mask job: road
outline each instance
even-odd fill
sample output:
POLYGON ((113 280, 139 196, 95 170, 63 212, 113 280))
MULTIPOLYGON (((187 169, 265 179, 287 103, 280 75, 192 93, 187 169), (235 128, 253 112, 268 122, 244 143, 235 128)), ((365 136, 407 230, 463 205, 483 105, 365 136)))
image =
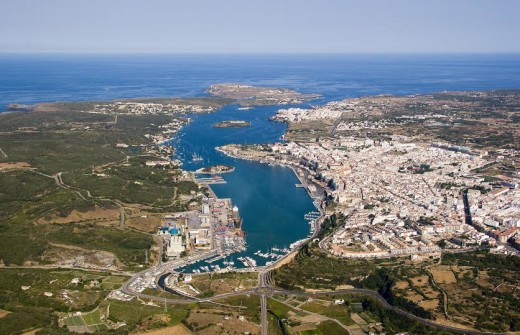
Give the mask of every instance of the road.
POLYGON ((163 263, 160 261, 153 267, 142 271, 136 274, 124 284, 121 290, 125 293, 143 299, 147 299, 161 303, 182 304, 188 304, 196 302, 208 302, 235 308, 240 308, 237 306, 231 306, 223 304, 217 302, 217 300, 235 296, 248 295, 256 295, 260 298, 261 316, 261 335, 267 335, 268 330, 267 305, 267 298, 274 295, 288 295, 309 297, 310 298, 324 296, 350 294, 358 294, 368 296, 380 302, 383 306, 399 315, 418 322, 424 325, 450 332, 471 335, 497 335, 500 333, 482 332, 452 327, 439 324, 431 320, 421 318, 409 313, 389 304, 378 292, 366 289, 347 289, 331 291, 311 292, 285 290, 273 286, 271 277, 270 268, 266 268, 258 269, 258 284, 255 289, 226 293, 206 298, 164 298, 145 294, 134 291, 131 286, 132 282, 138 277, 143 275, 147 272, 161 272, 164 274, 172 271, 176 268, 183 267, 190 262, 207 256, 201 255, 196 257, 191 257, 171 262, 163 263))
POLYGON ((268 326, 267 311, 267 296, 272 295, 272 289, 268 286, 266 278, 269 274, 269 270, 261 270, 258 275, 258 287, 254 290, 256 294, 260 296, 261 318, 261 335, 267 335, 268 326))
MULTIPOLYGON (((351 294, 359 294, 371 297, 377 300, 388 309, 402 316, 413 320, 430 327, 456 333, 472 335, 498 335, 502 333, 482 332, 446 326, 438 324, 431 320, 423 319, 400 309, 389 304, 378 292, 366 289, 347 289, 331 291, 310 292, 286 290, 272 287, 267 284, 268 272, 262 270, 259 274, 259 284, 255 289, 222 294, 211 297, 198 299, 199 298, 165 298, 144 294, 129 290, 128 286, 130 281, 124 284, 123 288, 123 292, 136 296, 142 299, 147 299, 163 303, 165 302, 175 304, 188 304, 196 302, 210 302, 214 303, 217 300, 235 296, 246 295, 259 295, 261 303, 261 335, 267 335, 268 324, 267 315, 267 297, 274 295, 285 295, 302 296, 310 298, 325 296, 351 294)), ((151 270, 147 269, 139 273, 143 274, 151 270)), ((238 308, 238 306, 221 305, 238 308)))
POLYGON ((306 310, 302 309, 298 306, 290 305, 287 304, 283 301, 273 298, 275 300, 287 306, 303 313, 305 313, 315 315, 323 319, 334 321, 336 323, 346 331, 350 334, 352 334, 352 331, 346 326, 337 319, 325 316, 325 315, 320 314, 316 313, 306 310))
MULTIPOLYGON (((206 298, 165 298, 144 294, 132 290, 131 285, 135 279, 150 271, 156 273, 160 272, 164 274, 173 271, 177 268, 184 267, 190 262, 207 257, 207 255, 194 256, 171 262, 163 263, 160 261, 153 267, 139 272, 124 284, 121 290, 127 294, 136 296, 142 299, 147 299, 161 303, 184 304, 188 304, 196 302, 209 302, 236 308, 240 308, 237 306, 231 306, 215 302, 217 300, 235 296, 246 295, 256 295, 260 298, 261 316, 261 335, 267 335, 268 330, 267 305, 267 298, 273 295, 289 295, 311 297, 350 294, 358 294, 368 296, 380 302, 383 306, 399 315, 418 322, 424 325, 450 332, 471 335, 498 335, 501 333, 483 332, 469 330, 442 325, 430 320, 421 318, 409 313, 389 304, 378 292, 366 289, 347 289, 331 291, 311 292, 285 290, 272 286, 271 270, 279 266, 280 262, 277 262, 268 267, 261 268, 257 268, 258 274, 258 285, 254 289, 235 292, 231 292, 206 298)), ((320 229, 319 225, 310 239, 314 238, 320 229)), ((289 254, 297 253, 301 247, 298 247, 289 254)))
POLYGON ((60 187, 71 191, 77 194, 82 200, 86 200, 86 199, 81 192, 74 188, 64 183, 62 179, 62 173, 64 172, 59 172, 52 176, 55 181, 56 185, 60 187))
POLYGON ((94 198, 101 201, 108 201, 113 203, 119 208, 120 216, 120 221, 119 226, 124 227, 125 226, 126 216, 124 207, 119 201, 111 199, 105 198, 96 197, 92 197, 90 191, 82 189, 77 188, 64 183, 62 177, 63 172, 59 172, 53 175, 48 175, 37 171, 33 171, 36 173, 43 176, 54 179, 57 186, 71 191, 78 195, 82 200, 87 200, 81 191, 86 192, 88 198, 94 198))

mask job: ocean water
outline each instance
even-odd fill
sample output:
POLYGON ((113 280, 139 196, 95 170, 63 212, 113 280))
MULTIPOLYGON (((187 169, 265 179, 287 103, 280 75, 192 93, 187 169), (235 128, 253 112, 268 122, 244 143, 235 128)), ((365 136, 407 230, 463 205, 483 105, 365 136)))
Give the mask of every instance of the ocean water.
MULTIPOLYGON (((402 95, 450 90, 479 90, 520 88, 520 55, 507 55, 242 55, 0 55, 0 112, 9 102, 26 104, 49 101, 106 100, 118 98, 173 96, 201 96, 212 83, 235 82, 255 85, 285 87, 308 93, 321 93, 322 98, 310 103, 315 104, 344 98, 387 93, 402 95)), ((184 169, 193 170, 207 164, 228 164, 236 167, 235 172, 222 175, 228 184, 212 186, 219 197, 230 197, 239 207, 247 237, 248 249, 245 254, 251 256, 257 250, 264 251, 273 246, 284 247, 309 234, 309 226, 303 218, 304 213, 314 209, 311 200, 303 189, 296 188, 297 179, 290 169, 229 158, 214 150, 215 146, 231 143, 269 143, 279 140, 285 129, 285 125, 267 120, 279 107, 275 106, 259 107, 243 111, 232 105, 215 113, 192 116, 194 121, 186 126, 173 141, 178 148, 178 158, 183 159, 184 169), (243 119, 251 122, 251 128, 212 128, 212 123, 231 119, 243 119), (191 161, 193 153, 203 156, 206 161, 195 163, 191 161)), ((263 259, 256 258, 262 265, 263 259)))

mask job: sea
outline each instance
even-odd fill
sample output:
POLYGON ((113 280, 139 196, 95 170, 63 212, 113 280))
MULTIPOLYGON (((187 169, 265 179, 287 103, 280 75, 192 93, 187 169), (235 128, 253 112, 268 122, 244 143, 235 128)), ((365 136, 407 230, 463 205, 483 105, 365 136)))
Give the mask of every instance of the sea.
MULTIPOLYGON (((186 97, 207 95, 206 91, 210 84, 232 82, 263 86, 285 87, 303 92, 320 94, 322 98, 298 106, 308 106, 347 98, 381 94, 405 95, 460 90, 520 89, 520 54, 498 54, 448 55, 444 54, 396 55, 231 55, 189 54, 182 55, 116 54, 0 54, 0 112, 10 103, 30 104, 39 102, 105 100, 142 97, 186 97)), ((182 129, 172 141, 178 149, 176 157, 182 161, 184 170, 194 170, 206 165, 223 164, 235 166, 235 172, 221 175, 227 183, 211 186, 218 197, 229 198, 238 206, 246 235, 247 250, 230 258, 240 267, 241 263, 236 261, 237 256, 250 256, 262 266, 267 261, 255 255, 256 251, 266 252, 272 248, 286 248, 292 243, 309 235, 309 225, 304 218, 305 213, 315 210, 313 202, 304 189, 295 187, 299 182, 294 173, 288 168, 229 158, 215 150, 216 146, 232 143, 245 144, 279 142, 286 128, 284 123, 269 121, 269 117, 285 106, 266 106, 243 110, 234 104, 214 113, 189 116, 194 120, 182 129), (250 121, 251 128, 212 128, 214 122, 235 119, 250 121), (193 161, 193 154, 203 157, 203 161, 193 161)), ((185 269, 190 272, 201 264, 185 269)))

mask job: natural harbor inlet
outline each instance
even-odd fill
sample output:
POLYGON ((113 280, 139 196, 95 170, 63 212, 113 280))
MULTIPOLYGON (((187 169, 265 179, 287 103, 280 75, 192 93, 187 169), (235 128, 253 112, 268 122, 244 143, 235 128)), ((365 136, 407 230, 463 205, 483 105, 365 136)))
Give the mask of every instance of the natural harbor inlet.
POLYGON ((472 0, 426 2, 373 0, 370 4, 356 0, 253 2, 197 0, 193 2, 93 0, 32 2, 5 0, 0 17, 0 85, 0 335, 63 335, 67 334, 194 335, 520 335, 520 45, 518 41, 520 2, 472 0))

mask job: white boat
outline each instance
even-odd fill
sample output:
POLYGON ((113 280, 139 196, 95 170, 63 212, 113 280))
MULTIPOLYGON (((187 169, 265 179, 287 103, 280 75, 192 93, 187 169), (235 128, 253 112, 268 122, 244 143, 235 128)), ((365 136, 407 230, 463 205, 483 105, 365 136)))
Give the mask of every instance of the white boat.
POLYGON ((194 162, 198 162, 203 161, 203 158, 195 153, 195 154, 192 155, 192 161, 194 162))

